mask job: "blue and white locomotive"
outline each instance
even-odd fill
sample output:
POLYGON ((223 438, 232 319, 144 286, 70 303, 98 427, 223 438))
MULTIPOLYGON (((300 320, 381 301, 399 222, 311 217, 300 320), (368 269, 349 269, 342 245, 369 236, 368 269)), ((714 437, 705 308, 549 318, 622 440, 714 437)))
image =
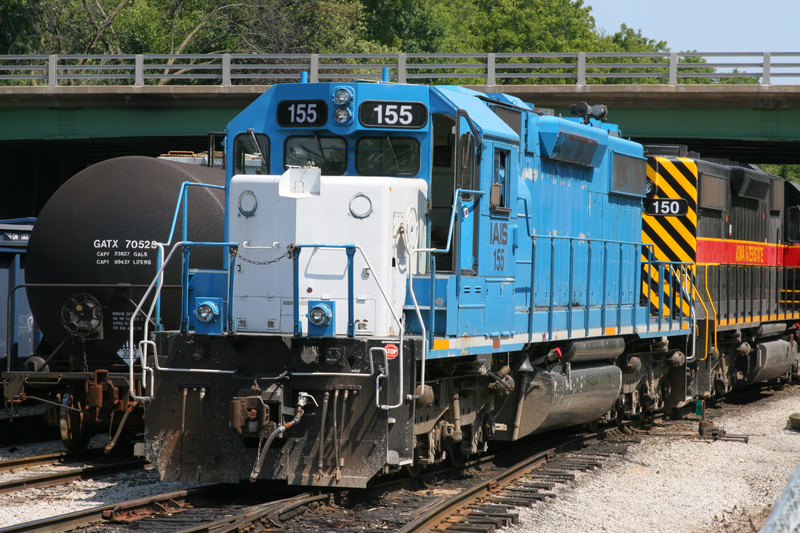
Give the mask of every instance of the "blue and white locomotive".
POLYGON ((641 243, 647 164, 641 145, 621 138, 617 127, 605 122, 605 108, 577 105, 577 118, 558 118, 506 94, 484 94, 458 87, 357 82, 285 84, 272 87, 228 124, 226 141, 225 234, 224 242, 179 241, 163 247, 165 260, 183 262, 183 306, 179 330, 156 327, 131 341, 143 385, 134 396, 146 402, 145 452, 165 480, 235 482, 241 479, 276 479, 295 485, 363 487, 377 474, 452 460, 483 451, 490 440, 515 440, 539 431, 677 407, 689 400, 686 366, 693 358, 692 267, 687 263, 654 260, 651 246, 641 243), (655 310, 642 288, 643 272, 657 272, 664 281, 652 294, 664 300, 668 291, 672 307, 655 310), (192 268, 192 253, 208 246, 218 251, 225 266, 218 270, 192 268))

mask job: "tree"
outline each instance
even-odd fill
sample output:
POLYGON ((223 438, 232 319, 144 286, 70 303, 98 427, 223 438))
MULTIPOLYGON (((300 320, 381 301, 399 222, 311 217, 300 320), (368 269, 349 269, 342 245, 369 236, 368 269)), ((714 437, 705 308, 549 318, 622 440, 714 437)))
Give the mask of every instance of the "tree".
POLYGON ((369 40, 383 45, 393 50, 413 53, 436 52, 440 49, 440 40, 445 33, 445 22, 434 13, 433 4, 425 0, 362 0, 365 10, 366 34, 369 40))

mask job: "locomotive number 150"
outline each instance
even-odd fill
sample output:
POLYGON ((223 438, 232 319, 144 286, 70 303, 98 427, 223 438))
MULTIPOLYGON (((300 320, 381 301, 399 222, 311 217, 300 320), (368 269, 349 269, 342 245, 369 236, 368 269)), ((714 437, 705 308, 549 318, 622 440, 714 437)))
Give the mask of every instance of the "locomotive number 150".
POLYGON ((654 199, 646 202, 645 205, 645 214, 652 216, 679 216, 686 215, 688 211, 688 202, 684 199, 654 199))

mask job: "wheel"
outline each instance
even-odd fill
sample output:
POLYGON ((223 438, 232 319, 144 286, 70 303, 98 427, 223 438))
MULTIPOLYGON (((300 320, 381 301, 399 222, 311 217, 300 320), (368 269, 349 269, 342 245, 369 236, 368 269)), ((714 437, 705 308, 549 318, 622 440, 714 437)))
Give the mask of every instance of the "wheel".
POLYGON ((404 467, 406 472, 409 477, 414 478, 418 477, 422 471, 424 467, 420 464, 415 459, 413 465, 408 465, 404 467))
POLYGON ((59 422, 59 426, 62 442, 67 450, 74 452, 82 451, 87 448, 91 435, 87 430, 84 418, 84 413, 74 410, 83 408, 82 402, 75 398, 74 394, 67 392, 62 395, 59 422))
POLYGON ((467 456, 462 449, 460 442, 456 442, 451 444, 448 448, 448 457, 451 465, 457 468, 462 466, 467 456))

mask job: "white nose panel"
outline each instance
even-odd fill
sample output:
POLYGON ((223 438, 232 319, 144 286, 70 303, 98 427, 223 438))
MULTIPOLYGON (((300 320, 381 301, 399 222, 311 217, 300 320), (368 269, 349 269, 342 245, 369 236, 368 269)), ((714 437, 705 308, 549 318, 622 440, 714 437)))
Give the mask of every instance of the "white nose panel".
POLYGON ((287 257, 290 245, 297 246, 299 315, 303 335, 308 333, 307 310, 309 301, 328 300, 335 302, 334 322, 336 335, 346 335, 348 331, 348 307, 353 304, 354 335, 396 336, 399 332, 394 316, 401 316, 406 287, 406 263, 402 246, 398 246, 399 225, 410 225, 406 220, 408 211, 414 214, 413 231, 415 237, 426 232, 415 214, 424 212, 427 192, 425 180, 383 177, 322 176, 317 168, 292 168, 280 176, 239 175, 230 182, 229 198, 234 207, 243 199, 245 208, 229 210, 229 240, 240 243, 235 264, 233 316, 238 331, 290 334, 294 332, 294 260, 287 257), (352 259, 354 287, 351 300, 348 287, 348 257, 344 246, 359 246, 352 259))

